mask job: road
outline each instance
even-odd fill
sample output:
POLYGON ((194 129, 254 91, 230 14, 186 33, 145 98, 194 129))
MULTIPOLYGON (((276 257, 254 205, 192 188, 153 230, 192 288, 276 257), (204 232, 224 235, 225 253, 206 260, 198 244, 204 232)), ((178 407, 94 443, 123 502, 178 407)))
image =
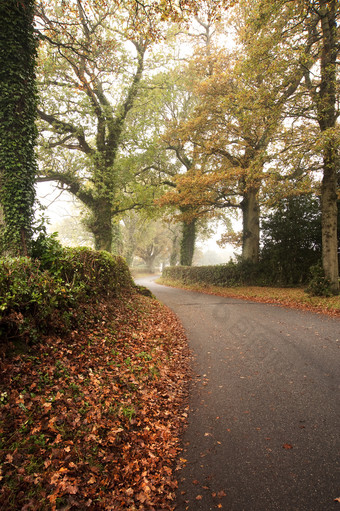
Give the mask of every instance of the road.
POLYGON ((158 285, 151 279, 141 279, 137 282, 150 288, 157 298, 176 313, 185 328, 194 358, 193 366, 194 376, 190 389, 188 426, 183 436, 184 450, 180 457, 187 460, 178 474, 179 485, 177 510, 207 511, 217 509, 232 511, 317 511, 340 510, 340 478, 340 398, 340 320, 325 316, 271 305, 186 291, 158 285))

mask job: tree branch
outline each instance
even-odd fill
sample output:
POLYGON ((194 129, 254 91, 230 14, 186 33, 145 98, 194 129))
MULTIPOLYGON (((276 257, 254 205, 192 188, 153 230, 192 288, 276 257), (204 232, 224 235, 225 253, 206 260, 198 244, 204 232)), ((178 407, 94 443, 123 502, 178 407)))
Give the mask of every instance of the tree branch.
POLYGON ((75 126, 68 122, 63 121, 54 116, 55 115, 47 114, 40 109, 36 109, 40 118, 50 124, 53 128, 55 132, 62 135, 67 133, 71 134, 78 140, 79 144, 79 149, 86 154, 93 154, 94 152, 93 148, 86 142, 85 136, 83 128, 79 128, 75 126))

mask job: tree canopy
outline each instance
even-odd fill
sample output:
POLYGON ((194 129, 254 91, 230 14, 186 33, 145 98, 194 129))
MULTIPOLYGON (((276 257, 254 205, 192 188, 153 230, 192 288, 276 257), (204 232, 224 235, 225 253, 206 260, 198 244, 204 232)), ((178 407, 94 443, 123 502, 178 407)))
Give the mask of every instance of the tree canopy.
POLYGON ((191 264, 195 244, 197 221, 219 216, 230 217, 238 210, 242 218, 242 258, 255 264, 261 257, 261 218, 268 208, 281 208, 282 200, 312 194, 320 206, 322 239, 322 262, 325 275, 337 294, 339 272, 337 235, 339 180, 339 27, 339 10, 336 0, 224 1, 122 1, 89 0, 20 2, 12 1, 3 6, 0 52, 5 68, 1 91, 1 200, 4 216, 6 247, 12 243, 18 253, 28 252, 32 230, 35 179, 53 181, 76 196, 88 209, 86 224, 94 238, 96 248, 121 252, 122 235, 118 235, 128 211, 147 209, 155 219, 166 216, 182 222, 181 264, 191 264), (18 51, 20 36, 14 42, 13 33, 20 28, 14 22, 13 12, 21 15, 23 35, 29 42, 21 45, 29 52, 18 51), (26 144, 10 142, 9 133, 20 128, 26 144), (38 171, 33 152, 36 136, 34 117, 38 114, 38 171), (24 84, 26 96, 8 92, 24 84), (34 27, 40 43, 36 63, 34 27), (19 114, 10 126, 10 111, 19 114), (36 87, 39 93, 38 107, 36 101, 36 87), (10 162, 12 149, 16 157, 10 162))

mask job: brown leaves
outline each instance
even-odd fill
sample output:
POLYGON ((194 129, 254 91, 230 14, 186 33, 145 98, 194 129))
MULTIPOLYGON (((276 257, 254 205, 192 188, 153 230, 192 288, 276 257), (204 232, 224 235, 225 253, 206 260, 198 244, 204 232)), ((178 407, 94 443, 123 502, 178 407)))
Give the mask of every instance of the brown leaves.
POLYGON ((2 483, 0 506, 9 510, 23 508, 29 504, 32 508, 42 506, 54 510, 61 501, 65 509, 75 508, 156 510, 173 509, 174 492, 177 486, 172 465, 179 452, 178 434, 186 419, 183 406, 188 376, 188 353, 184 333, 175 316, 167 309, 144 297, 131 297, 123 302, 108 303, 102 308, 103 324, 90 324, 82 331, 75 331, 67 338, 48 338, 32 352, 2 362, 3 382, 0 394, 7 393, 0 409, 0 422, 4 441, 2 483))

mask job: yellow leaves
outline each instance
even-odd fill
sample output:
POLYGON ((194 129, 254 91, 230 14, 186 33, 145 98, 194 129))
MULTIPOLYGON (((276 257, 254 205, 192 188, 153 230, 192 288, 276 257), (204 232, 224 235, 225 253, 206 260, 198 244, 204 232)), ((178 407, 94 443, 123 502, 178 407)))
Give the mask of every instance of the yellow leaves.
POLYGON ((194 218, 209 214, 217 207, 224 204, 232 207, 237 205, 236 197, 237 193, 242 193, 238 188, 239 181, 244 175, 244 169, 240 167, 235 167, 225 166, 216 171, 206 172, 196 169, 192 169, 184 175, 180 175, 176 177, 176 189, 171 190, 163 195, 156 203, 162 206, 169 205, 180 207, 180 213, 175 215, 176 218, 185 221, 190 221, 194 218))

